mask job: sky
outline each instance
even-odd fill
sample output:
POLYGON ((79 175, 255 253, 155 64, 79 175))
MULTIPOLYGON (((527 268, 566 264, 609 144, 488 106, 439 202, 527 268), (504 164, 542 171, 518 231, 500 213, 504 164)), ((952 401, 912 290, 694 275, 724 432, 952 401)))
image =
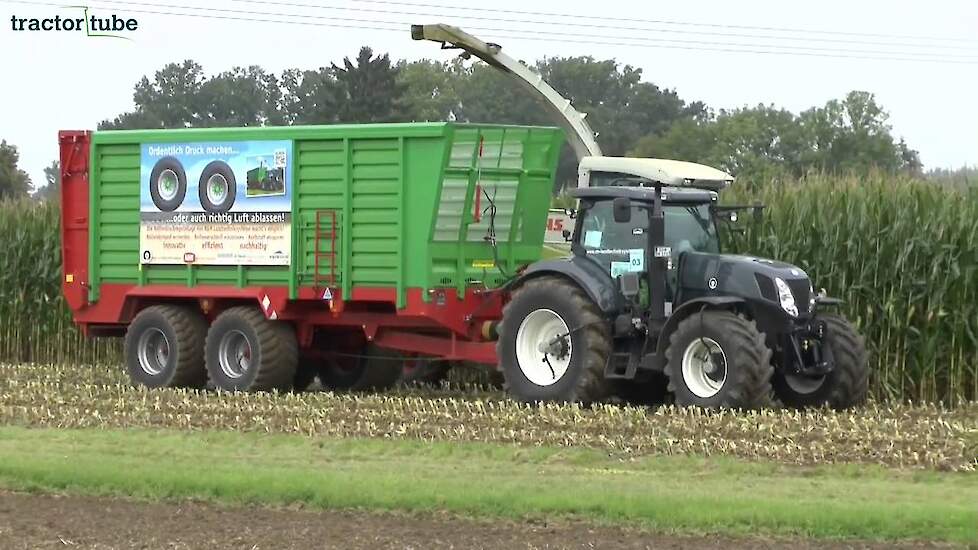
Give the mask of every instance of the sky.
POLYGON ((58 129, 94 129, 99 122, 133 108, 132 95, 135 81, 169 63, 194 58, 211 75, 237 66, 258 65, 275 72, 292 67, 313 69, 354 56, 363 44, 396 58, 450 60, 455 53, 440 50, 435 43, 411 41, 408 24, 442 22, 456 25, 487 41, 499 43, 514 58, 533 60, 546 56, 590 55, 642 68, 645 80, 676 91, 686 100, 702 100, 715 109, 770 104, 798 112, 856 90, 871 91, 890 114, 894 134, 919 151, 926 168, 978 165, 978 2, 971 0, 931 0, 924 2, 863 0, 791 2, 780 0, 688 0, 680 2, 605 0, 599 4, 564 0, 500 0, 479 4, 446 0, 245 0, 90 0, 90 15, 137 19, 139 28, 124 39, 87 37, 84 32, 13 31, 11 18, 81 17, 82 11, 57 0, 0 0, 0 45, 5 69, 0 94, 0 138, 19 147, 22 165, 37 186, 44 182, 43 169, 56 159, 58 129))

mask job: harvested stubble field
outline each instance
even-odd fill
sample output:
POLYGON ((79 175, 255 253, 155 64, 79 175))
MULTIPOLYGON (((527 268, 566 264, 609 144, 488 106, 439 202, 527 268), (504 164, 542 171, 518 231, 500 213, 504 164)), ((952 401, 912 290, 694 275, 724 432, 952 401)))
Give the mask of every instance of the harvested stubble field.
POLYGON ((220 394, 214 392, 142 389, 130 386, 118 366, 61 366, 0 364, 0 423, 35 427, 80 428, 157 428, 282 433, 347 438, 390 438, 421 441, 486 442, 518 445, 597 448, 623 458, 650 454, 714 456, 722 455, 800 465, 856 463, 919 469, 974 471, 978 468, 978 403, 949 409, 933 405, 871 405, 848 412, 773 410, 746 413, 726 412, 712 413, 667 407, 654 409, 601 405, 589 408, 561 405, 522 406, 497 393, 469 390, 403 390, 389 394, 361 395, 314 392, 298 394, 220 394))

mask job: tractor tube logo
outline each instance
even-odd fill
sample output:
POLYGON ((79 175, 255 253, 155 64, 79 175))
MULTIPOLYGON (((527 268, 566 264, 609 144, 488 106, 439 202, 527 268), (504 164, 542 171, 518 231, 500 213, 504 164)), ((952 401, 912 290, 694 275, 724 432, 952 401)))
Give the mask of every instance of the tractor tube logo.
POLYGON ((289 265, 291 246, 291 173, 292 141, 241 141, 143 144, 141 148, 140 247, 141 264, 256 265, 289 265))

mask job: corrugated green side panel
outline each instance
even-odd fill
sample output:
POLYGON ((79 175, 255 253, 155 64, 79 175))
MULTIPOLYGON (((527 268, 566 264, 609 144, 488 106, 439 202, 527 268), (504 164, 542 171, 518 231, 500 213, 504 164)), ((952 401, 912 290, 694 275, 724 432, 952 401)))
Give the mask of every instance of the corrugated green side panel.
POLYGON ((492 248, 483 240, 488 227, 486 217, 476 220, 476 189, 491 188, 500 208, 496 220, 499 262, 507 270, 539 259, 555 169, 563 137, 558 129, 425 123, 380 125, 99 132, 95 134, 92 161, 91 289, 95 300, 100 283, 254 286, 288 286, 294 298, 299 287, 316 284, 316 212, 332 212, 336 218, 334 251, 330 214, 322 215, 319 284, 333 279, 347 297, 356 286, 398 288, 398 302, 403 306, 406 288, 457 287, 479 281, 496 287, 504 278, 497 270, 473 267, 471 263, 494 259, 492 248), (157 142, 259 140, 294 139, 293 202, 293 261, 291 267, 191 266, 139 266, 139 189, 140 143, 157 142), (327 254, 335 251, 335 270, 327 254))
POLYGON ((411 137, 340 139, 296 142, 298 177, 296 205, 299 249, 299 285, 310 286, 316 282, 316 211, 328 211, 332 213, 320 216, 319 268, 320 284, 333 280, 346 297, 357 286, 397 288, 416 286, 427 278, 427 236, 445 152, 445 137, 411 137), (336 229, 330 225, 335 215, 336 229))

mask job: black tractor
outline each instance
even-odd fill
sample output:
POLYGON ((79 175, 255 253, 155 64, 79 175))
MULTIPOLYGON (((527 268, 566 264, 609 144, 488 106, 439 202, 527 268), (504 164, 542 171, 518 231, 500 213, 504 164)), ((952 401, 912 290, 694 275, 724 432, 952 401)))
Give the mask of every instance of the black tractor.
POLYGON ((637 402, 671 401, 680 406, 751 409, 771 405, 776 400, 786 406, 847 408, 862 402, 867 396, 869 371, 863 339, 847 320, 833 311, 840 301, 815 293, 808 275, 796 266, 766 259, 721 253, 718 220, 735 221, 742 209, 759 207, 718 207, 718 191, 733 181, 722 171, 694 164, 650 159, 613 159, 606 157, 582 161, 582 186, 570 192, 579 202, 568 258, 538 262, 528 267, 515 283, 499 327, 498 352, 508 391, 519 400, 598 402, 616 394, 637 402))

